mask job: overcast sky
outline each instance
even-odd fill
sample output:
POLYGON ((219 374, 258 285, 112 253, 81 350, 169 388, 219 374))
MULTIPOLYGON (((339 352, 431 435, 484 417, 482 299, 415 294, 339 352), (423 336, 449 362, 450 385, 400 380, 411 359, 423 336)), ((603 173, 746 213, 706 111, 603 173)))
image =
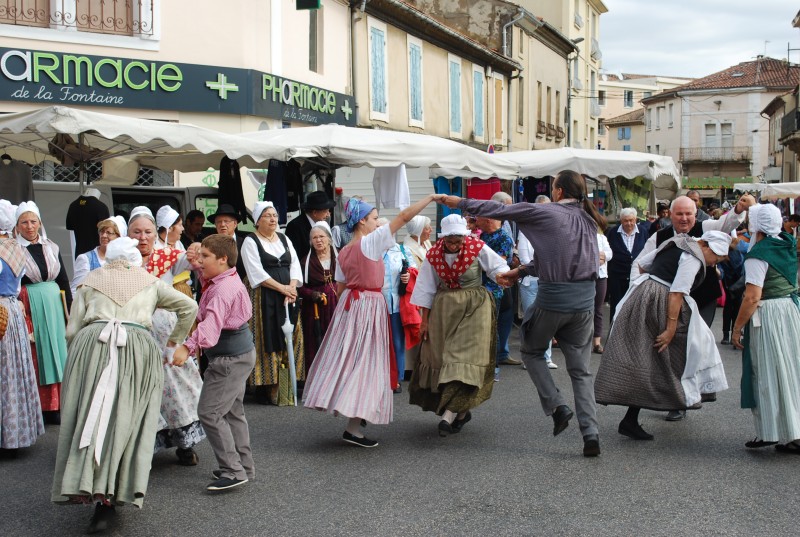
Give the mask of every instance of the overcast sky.
MULTIPOLYGON (((800 29, 792 28, 792 21, 800 8, 800 3, 792 0, 603 0, 609 11, 600 17, 600 43, 603 69, 612 73, 622 72, 671 76, 702 77, 763 54, 778 59, 786 58, 788 42, 792 48, 800 48, 800 29)), ((790 61, 800 64, 800 50, 791 51, 790 61)))

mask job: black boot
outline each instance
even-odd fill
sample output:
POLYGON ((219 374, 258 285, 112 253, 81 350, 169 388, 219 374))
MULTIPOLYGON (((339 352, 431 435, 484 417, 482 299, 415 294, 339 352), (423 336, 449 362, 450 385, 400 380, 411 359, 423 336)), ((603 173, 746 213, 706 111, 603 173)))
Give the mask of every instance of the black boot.
POLYGON ((723 331, 723 337, 721 341, 720 340, 720 344, 726 345, 727 344, 731 344, 730 335, 729 337, 729 332, 725 331, 723 331))
POLYGON ((110 505, 106 505, 102 503, 97 503, 91 520, 86 532, 88 534, 102 533, 112 528, 116 519, 116 514, 115 507, 110 505))

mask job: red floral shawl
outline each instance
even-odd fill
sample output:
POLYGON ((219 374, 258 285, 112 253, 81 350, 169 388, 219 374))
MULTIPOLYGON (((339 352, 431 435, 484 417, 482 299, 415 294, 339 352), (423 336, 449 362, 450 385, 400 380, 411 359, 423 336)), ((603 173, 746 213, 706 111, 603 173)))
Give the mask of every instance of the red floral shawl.
POLYGON ((457 258, 452 266, 448 265, 444 258, 444 239, 439 239, 433 247, 426 253, 426 258, 442 281, 451 289, 457 289, 461 288, 459 279, 469 268, 479 254, 485 243, 479 239, 467 235, 457 258))

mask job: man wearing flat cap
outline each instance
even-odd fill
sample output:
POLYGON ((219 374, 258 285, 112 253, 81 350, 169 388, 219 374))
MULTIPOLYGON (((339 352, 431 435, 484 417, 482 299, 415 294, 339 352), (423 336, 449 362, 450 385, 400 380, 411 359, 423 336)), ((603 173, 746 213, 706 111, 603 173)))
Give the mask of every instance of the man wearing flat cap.
MULTIPOLYGON (((239 222, 239 213, 234 207, 229 204, 223 204, 218 207, 216 212, 207 217, 208 221, 215 226, 217 234, 226 235, 235 238, 237 245, 237 251, 241 253, 241 246, 245 238, 236 234, 236 230, 239 222)), ((246 274, 241 255, 239 255, 237 260, 236 269, 237 273, 242 280, 245 278, 246 274)))
POLYGON ((329 219, 330 215, 330 210, 335 206, 335 202, 329 199, 324 191, 316 191, 307 195, 305 203, 301 204, 301 209, 303 213, 288 223, 285 230, 285 234, 291 241, 297 253, 299 260, 303 260, 310 251, 310 241, 309 237, 311 229, 314 223, 329 219))

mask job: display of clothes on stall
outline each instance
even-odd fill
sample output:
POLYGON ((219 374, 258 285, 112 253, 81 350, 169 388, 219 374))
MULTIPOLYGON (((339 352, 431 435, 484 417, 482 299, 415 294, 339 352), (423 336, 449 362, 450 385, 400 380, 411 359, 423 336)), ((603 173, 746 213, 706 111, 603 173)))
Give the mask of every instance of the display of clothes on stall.
POLYGON ((32 179, 31 169, 29 165, 21 161, 13 159, 7 154, 3 154, 0 158, 0 199, 8 200, 12 205, 18 205, 24 201, 34 201, 34 193, 32 179))
POLYGON ((487 200, 491 199, 492 195, 502 190, 500 179, 495 178, 485 179, 472 178, 467 180, 467 193, 466 197, 472 199, 483 200, 487 200))
POLYGON ((239 215, 239 223, 243 224, 252 219, 248 215, 245 204, 242 186, 242 180, 240 172, 240 166, 237 161, 224 156, 220 162, 218 188, 218 205, 228 204, 235 208, 239 215))
POLYGON ((396 167, 381 167, 375 168, 373 179, 373 187, 377 204, 384 208, 402 209, 408 207, 411 202, 408 182, 405 165, 401 164, 396 167))
POLYGON ((110 215, 109 209, 100 199, 100 191, 94 188, 87 188, 84 194, 75 199, 69 206, 66 218, 66 229, 71 232, 73 251, 73 259, 86 252, 90 251, 99 245, 99 237, 97 225, 100 221, 107 219, 110 215))
POLYGON ((264 193, 264 200, 272 202, 278 214, 279 225, 285 225, 288 220, 287 212, 299 211, 303 185, 299 162, 293 161, 285 162, 272 159, 269 163, 264 193))

